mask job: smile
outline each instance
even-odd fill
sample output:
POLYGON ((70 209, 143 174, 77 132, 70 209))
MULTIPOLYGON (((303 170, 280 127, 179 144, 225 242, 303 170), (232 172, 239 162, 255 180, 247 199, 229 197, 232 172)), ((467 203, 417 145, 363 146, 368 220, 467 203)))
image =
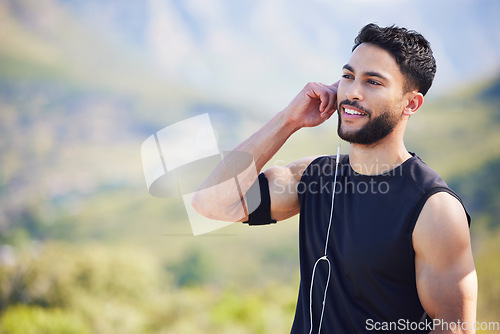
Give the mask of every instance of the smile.
POLYGON ((350 106, 346 106, 344 107, 343 108, 343 115, 342 115, 345 120, 351 120, 360 119, 364 117, 364 116, 368 116, 368 114, 354 107, 350 106))
POLYGON ((368 114, 353 108, 349 107, 344 107, 344 111, 346 114, 353 115, 359 115, 363 116, 368 114))

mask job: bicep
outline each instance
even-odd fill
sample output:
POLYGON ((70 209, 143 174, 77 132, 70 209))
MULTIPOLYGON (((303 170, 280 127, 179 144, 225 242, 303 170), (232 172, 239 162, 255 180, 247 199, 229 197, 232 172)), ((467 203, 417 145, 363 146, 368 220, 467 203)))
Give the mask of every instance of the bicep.
POLYGON ((286 166, 278 167, 271 167, 264 172, 268 179, 271 203, 271 217, 275 220, 283 220, 291 217, 299 213, 300 208, 297 191, 297 187, 300 181, 302 174, 307 167, 316 157, 307 157, 295 161, 286 166))
POLYGON ((460 202, 448 193, 441 192, 430 197, 424 206, 417 221, 413 234, 413 241, 415 252, 415 261, 417 289, 421 303, 427 314, 434 319, 470 321, 475 321, 475 312, 477 293, 476 275, 472 255, 468 226, 465 212, 460 202))

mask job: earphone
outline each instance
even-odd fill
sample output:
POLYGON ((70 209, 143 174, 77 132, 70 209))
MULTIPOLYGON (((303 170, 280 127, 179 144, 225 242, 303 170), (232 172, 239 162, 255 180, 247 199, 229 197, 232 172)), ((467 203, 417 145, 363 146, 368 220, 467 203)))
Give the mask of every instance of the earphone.
POLYGON ((324 255, 317 259, 314 265, 311 278, 310 291, 309 301, 310 317, 310 329, 309 334, 312 334, 313 326, 312 296, 313 290, 315 272, 318 264, 322 261, 326 261, 328 265, 328 276, 323 296, 322 307, 319 325, 318 334, 320 333, 324 314, 326 302, 326 297, 330 279, 331 271, 331 264, 327 254, 327 250, 329 239, 332 222, 333 215, 334 201, 336 190, 336 184, 340 154, 341 142, 340 137, 337 152, 335 166, 335 174, 333 182, 333 190, 332 194, 330 215, 328 228, 326 238, 324 251, 324 255))

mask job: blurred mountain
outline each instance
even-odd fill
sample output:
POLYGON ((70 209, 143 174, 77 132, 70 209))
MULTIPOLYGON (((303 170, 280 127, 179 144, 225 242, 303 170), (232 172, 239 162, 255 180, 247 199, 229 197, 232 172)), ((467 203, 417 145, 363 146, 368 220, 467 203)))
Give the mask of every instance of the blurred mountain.
POLYGON ((253 104, 256 113, 266 114, 265 106, 273 109, 280 108, 308 81, 335 82, 339 76, 341 67, 347 59, 355 36, 361 27, 369 21, 384 25, 397 24, 421 31, 432 43, 438 63, 438 74, 433 92, 445 93, 468 81, 481 80, 500 71, 500 21, 496 19, 500 13, 500 2, 493 0, 432 1, 386 0, 379 2, 356 0, 350 2, 315 0, 310 2, 292 1, 157 0, 140 1, 96 0, 2 0, 0 4, 4 29, 4 39, 1 53, 25 61, 17 67, 17 72, 25 72, 35 63, 53 68, 55 72, 76 75, 88 82, 118 86, 127 86, 147 94, 160 94, 159 90, 173 98, 178 97, 179 90, 193 90, 228 101, 242 100, 244 105, 253 104), (13 50, 24 51, 20 55, 13 50))
MULTIPOLYGON (((311 0, 235 1, 213 0, 0 0, 0 264, 12 269, 15 294, 1 296, 0 301, 30 303, 24 288, 48 290, 51 283, 66 301, 85 296, 85 320, 90 315, 106 326, 92 332, 107 333, 113 324, 123 323, 123 313, 134 322, 138 313, 131 312, 130 304, 150 311, 160 327, 178 333, 208 320, 187 316, 185 312, 204 314, 222 299, 210 289, 208 294, 173 292, 168 289, 150 290, 161 303, 152 303, 142 284, 151 287, 147 277, 158 277, 149 264, 161 261, 164 272, 181 284, 213 284, 220 287, 235 287, 234 292, 277 281, 276 286, 258 293, 236 294, 218 313, 244 317, 250 331, 259 324, 254 311, 267 304, 274 325, 278 309, 288 309, 284 327, 288 328, 295 307, 294 292, 298 284, 298 242, 297 217, 264 228, 251 228, 243 224, 234 224, 221 231, 193 238, 182 198, 158 199, 147 194, 139 152, 142 142, 155 131, 191 116, 209 113, 221 149, 230 149, 265 123, 278 110, 284 107, 307 81, 334 82, 340 75, 340 69, 349 56, 354 36, 366 22, 403 25, 420 31, 431 41, 438 63, 438 76, 425 104, 409 122, 406 137, 407 148, 417 153, 459 193, 472 215, 473 245, 483 247, 476 257, 482 294, 479 307, 494 320, 498 309, 497 254, 499 235, 490 232, 498 226, 500 195, 500 33, 500 2, 495 0, 413 0, 311 0), (17 259, 14 249, 31 248, 36 268, 43 268, 41 284, 23 283, 22 272, 32 283, 37 271, 17 259), (131 292, 139 291, 140 300, 118 298, 124 308, 109 303, 117 289, 107 289, 108 283, 131 292), (88 282, 107 291, 101 299, 89 299, 88 282), (42 257, 42 249, 57 241, 72 246, 54 249, 42 257), (134 257, 135 249, 149 249, 152 258, 134 257), (60 291, 59 280, 73 289, 60 291), (95 273, 83 264, 96 262, 95 273), (61 275, 61 268, 67 268, 74 276, 61 275), (102 250, 119 245, 124 246, 112 252, 102 250), (86 292, 74 294, 80 283, 86 292), (242 313, 241 305, 252 305, 242 313), (7 266, 18 261, 18 267, 7 266)), ((337 144, 336 118, 317 128, 303 129, 292 136, 268 165, 281 165, 303 156, 334 153, 337 144)), ((11 323, 27 322, 25 315, 11 323)))
MULTIPOLYGON (((239 65, 256 62, 255 57, 265 52, 270 60, 286 51, 285 63, 302 63, 304 56, 316 61, 326 56, 332 64, 338 61, 339 49, 350 50, 356 32, 369 21, 368 12, 372 20, 384 24, 403 24, 423 32, 439 50, 437 52, 446 56, 455 70, 464 70, 469 73, 478 69, 478 62, 485 68, 491 66, 498 70, 498 59, 500 55, 500 22, 496 19, 500 13, 500 2, 492 0, 477 1, 419 1, 418 6, 410 1, 383 1, 379 3, 358 0, 347 3, 339 1, 315 1, 311 2, 293 1, 241 1, 235 2, 220 0, 205 1, 197 0, 157 0, 121 2, 117 0, 100 1, 94 0, 60 0, 61 4, 66 5, 76 17, 106 34, 114 34, 131 44, 146 48, 149 52, 156 53, 166 66, 188 71, 191 65, 212 65, 214 55, 223 57, 231 48, 235 53, 230 57, 241 56, 239 65), (412 14, 403 19, 399 16, 412 4, 412 14), (200 56, 208 59, 206 64, 193 64, 190 60, 199 60, 200 56), (357 15, 348 15, 355 9, 357 15)), ((310 66, 315 64, 308 64, 307 71, 311 70, 310 66)))
POLYGON ((475 101, 482 101, 474 106, 464 102, 464 109, 467 109, 466 117, 468 124, 466 129, 477 129, 474 138, 466 135, 463 141, 468 141, 470 150, 464 150, 465 154, 462 158, 471 168, 455 170, 454 174, 449 181, 449 185, 461 195, 469 210, 475 219, 476 224, 482 224, 490 229, 499 228, 500 222, 497 217, 500 213, 500 151, 499 147, 500 139, 500 76, 482 84, 475 94, 475 101), (481 125, 477 124, 477 120, 485 110, 481 106, 489 109, 481 125))
POLYGON ((429 39, 434 47, 439 66, 439 74, 436 81, 437 90, 445 90, 448 85, 455 85, 457 80, 474 79, 500 71, 500 22, 496 19, 500 13, 500 2, 493 0, 477 1, 418 1, 384 1, 380 2, 358 1, 345 2, 341 1, 250 1, 154 0, 129 2, 125 5, 118 1, 108 1, 60 0, 67 5, 75 16, 102 32, 112 34, 150 54, 166 72, 195 86, 219 85, 233 93, 229 83, 236 83, 255 88, 247 82, 258 82, 266 88, 295 89, 304 82, 311 81, 333 82, 338 76, 338 71, 346 60, 353 43, 354 37, 362 26, 372 21, 385 25, 398 24, 420 31, 429 39), (406 15, 410 7, 412 15, 406 15), (292 86, 286 83, 288 77, 292 86))
MULTIPOLYGON (((445 177, 457 176, 457 180, 483 168, 489 171, 500 154, 498 123, 498 72, 500 61, 500 22, 496 19, 500 10, 499 1, 432 1, 418 2, 384 0, 375 4, 369 1, 294 1, 151 0, 147 1, 47 0, 0 0, 0 155, 2 162, 0 181, 0 229, 15 226, 30 226, 34 236, 51 235, 38 226, 39 219, 53 231, 59 223, 75 228, 68 222, 78 218, 90 229, 103 227, 98 213, 86 207, 104 193, 127 213, 129 200, 114 192, 118 189, 140 189, 146 195, 139 153, 141 142, 155 131, 192 115, 208 112, 219 137, 221 148, 230 148, 248 136, 288 102, 306 81, 333 82, 349 54, 354 36, 365 23, 373 21, 383 25, 395 23, 417 29, 430 39, 438 59, 437 93, 412 120, 408 129, 408 146, 445 177), (86 209, 96 215, 89 224, 86 209), (475 159, 466 160, 463 155, 472 153, 475 159)), ((305 129, 290 139, 273 161, 289 161, 300 156, 333 152, 330 136, 335 136, 335 125, 332 121, 317 129, 305 129), (319 135, 329 140, 317 141, 319 135)), ((122 227, 112 209, 106 211, 110 232, 122 227)), ((74 236, 93 233, 73 230, 74 236)), ((176 217, 184 215, 171 207, 176 217)))
POLYGON ((112 35, 101 34, 99 30, 86 24, 64 6, 56 1, 48 0, 37 1, 29 0, 10 1, 6 0, 0 2, 0 41, 0 80, 9 81, 10 85, 23 81, 46 80, 53 83, 71 87, 78 87, 145 97, 149 99, 161 98, 172 102, 191 98, 190 89, 159 75, 146 54, 136 51, 133 47, 113 39, 112 35))

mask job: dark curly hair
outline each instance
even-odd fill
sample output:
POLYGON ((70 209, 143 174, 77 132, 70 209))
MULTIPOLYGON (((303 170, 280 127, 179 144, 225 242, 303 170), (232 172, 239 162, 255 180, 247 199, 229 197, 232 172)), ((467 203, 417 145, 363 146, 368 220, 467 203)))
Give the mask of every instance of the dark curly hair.
POLYGON ((405 93, 416 88, 421 94, 425 95, 431 86, 436 72, 436 63, 429 43, 422 35, 415 31, 395 26, 385 27, 381 27, 373 23, 370 23, 363 27, 355 39, 354 43, 353 52, 361 43, 368 43, 376 45, 387 51, 393 55, 405 79, 405 93))

